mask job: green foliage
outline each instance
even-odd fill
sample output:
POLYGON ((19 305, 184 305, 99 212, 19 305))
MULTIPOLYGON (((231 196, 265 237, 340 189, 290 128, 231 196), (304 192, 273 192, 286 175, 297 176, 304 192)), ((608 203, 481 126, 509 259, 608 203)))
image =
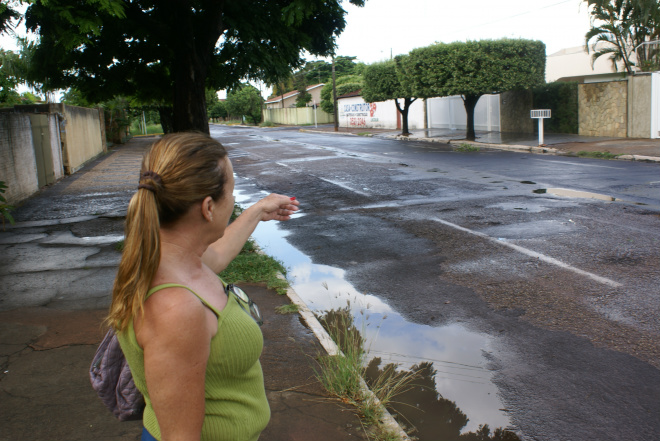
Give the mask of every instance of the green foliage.
POLYGON ((3 231, 5 228, 5 220, 9 221, 12 225, 15 223, 14 219, 11 214, 11 211, 15 208, 11 205, 7 204, 6 198, 4 196, 5 190, 8 188, 3 181, 0 181, 0 217, 2 220, 3 231))
POLYGON ((398 56, 396 60, 387 61, 373 64, 368 66, 364 69, 364 86, 362 89, 362 96, 366 102, 384 101, 394 99, 396 107, 402 117, 402 135, 408 135, 408 110, 416 98, 412 91, 409 79, 398 66, 402 66, 405 62, 406 56, 398 56), (399 99, 403 99, 403 106, 400 106, 399 99))
POLYGON ((289 285, 287 281, 278 276, 285 273, 286 271, 282 263, 269 256, 258 252, 256 245, 252 240, 248 240, 239 254, 227 267, 224 271, 219 274, 222 279, 228 283, 265 283, 269 289, 273 289, 279 294, 286 294, 286 290, 289 285))
POLYGON ((275 125, 272 121, 268 120, 265 121, 259 124, 260 127, 273 127, 275 125))
POLYGON ((584 0, 588 3, 592 21, 592 26, 585 36, 585 45, 588 52, 592 53, 592 65, 599 57, 606 56, 611 60, 613 71, 618 71, 618 63, 622 62, 626 71, 631 74, 635 67, 648 71, 658 70, 660 66, 660 50, 658 45, 644 45, 636 51, 639 45, 646 42, 660 39, 660 6, 657 0, 584 0))
POLYGON ((15 74, 14 67, 18 60, 19 59, 17 54, 11 51, 7 51, 0 49, 0 105, 11 105, 18 104, 20 97, 15 88, 19 82, 19 80, 15 74))
POLYGON ((365 68, 363 76, 364 80, 364 86, 362 89, 362 96, 366 102, 376 102, 399 98, 411 97, 403 89, 396 71, 396 65, 394 61, 387 61, 369 65, 365 68))
POLYGON ((609 152, 591 151, 580 151, 576 153, 580 157, 585 157, 603 159, 616 159, 621 154, 613 154, 609 152))
MULTIPOLYGON (((352 92, 359 90, 363 87, 363 78, 358 75, 351 75, 347 76, 336 78, 337 97, 352 92)), ((332 114, 334 110, 332 91, 332 82, 330 81, 329 83, 325 84, 321 90, 321 109, 328 113, 332 114)))
MULTIPOLYGON (((332 78, 332 63, 321 60, 307 62, 301 71, 305 74, 306 80, 308 84, 318 84, 331 82, 332 78)), ((355 75, 360 75, 360 70, 364 67, 364 63, 355 63, 356 56, 337 56, 335 59, 335 71, 336 77, 355 75)))
POLYGON ((411 79, 411 83, 413 96, 427 97, 461 95, 478 95, 499 93, 510 90, 530 88, 544 83, 545 69, 545 45, 540 41, 517 39, 499 39, 448 43, 439 43, 411 51, 409 56, 401 60, 402 74, 411 79))
POLYGON ((0 3, 0 35, 9 33, 13 33, 13 30, 16 22, 20 17, 20 13, 15 9, 19 2, 14 0, 10 0, 5 2, 0 3))
POLYGON ((485 94, 495 94, 510 90, 533 88, 544 83, 545 69, 545 45, 540 41, 517 39, 501 39, 436 44, 411 51, 408 57, 401 59, 397 66, 404 77, 409 80, 413 96, 428 97, 462 95, 467 115, 467 140, 475 140, 474 123, 474 109, 480 97, 485 94))
POLYGON ((299 72, 293 75, 294 81, 294 86, 298 92, 296 100, 296 107, 304 107, 312 100, 312 96, 307 90, 307 83, 306 78, 303 72, 299 72))
MULTIPOLYGON (((340 1, 322 2, 307 0, 248 0, 237 2, 220 2, 216 0, 195 0, 191 2, 139 0, 128 2, 121 0, 79 0, 73 7, 70 0, 32 1, 26 13, 26 27, 40 36, 33 61, 37 80, 44 80, 47 90, 75 87, 91 102, 100 102, 117 95, 136 97, 140 102, 156 102, 165 107, 172 106, 172 130, 200 130, 208 133, 208 121, 204 99, 205 87, 218 90, 235 88, 243 79, 262 80, 271 84, 303 64, 302 54, 306 51, 312 55, 327 56, 333 52, 337 36, 345 29, 345 12, 340 1)), ((352 4, 362 6, 365 0, 347 0, 352 4)))
POLYGON ((577 91, 578 87, 576 82, 553 82, 537 87, 532 90, 533 94, 533 109, 551 109, 552 118, 544 120, 544 130, 550 133, 565 133, 578 134, 578 102, 577 91))
POLYGON ((226 102, 218 100, 208 111, 209 117, 213 119, 213 120, 217 120, 221 118, 224 119, 228 117, 227 105, 226 102))
POLYGON ((227 95, 227 110, 230 115, 237 116, 244 116, 254 124, 259 124, 262 117, 262 111, 264 100, 258 89, 253 86, 245 84, 247 85, 242 85, 238 88, 229 92, 227 95))
POLYGON ((296 313, 300 310, 297 304, 290 303, 292 304, 287 304, 279 306, 275 308, 277 313, 280 314, 291 314, 296 313))
POLYGON ((475 146, 471 144, 467 143, 462 143, 453 149, 456 151, 463 152, 476 152, 480 151, 480 147, 479 146, 475 146))

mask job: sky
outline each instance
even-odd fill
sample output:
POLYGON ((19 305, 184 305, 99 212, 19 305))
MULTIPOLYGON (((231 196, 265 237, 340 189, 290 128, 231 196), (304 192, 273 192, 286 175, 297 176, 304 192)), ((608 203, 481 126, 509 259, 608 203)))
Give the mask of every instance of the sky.
POLYGON ((404 54, 415 48, 427 46, 434 43, 485 39, 518 38, 541 40, 546 44, 546 54, 551 54, 565 48, 584 45, 584 36, 591 27, 586 2, 579 0, 367 0, 364 7, 356 7, 344 0, 347 25, 338 40, 337 55, 356 56, 359 61, 370 63, 387 59, 392 55, 404 54))
MULTIPOLYGON (((581 0, 367 0, 364 7, 357 7, 344 0, 342 4, 347 12, 345 29, 338 39, 337 55, 356 56, 357 60, 368 64, 406 53, 415 48, 427 46, 436 42, 446 42, 487 39, 518 38, 541 40, 546 44, 546 54, 550 55, 562 49, 584 45, 584 37, 590 26, 587 4, 581 0)), ((13 50, 17 49, 10 37, 1 36, 0 48, 13 50)), ((310 56, 308 60, 316 59, 310 56)))

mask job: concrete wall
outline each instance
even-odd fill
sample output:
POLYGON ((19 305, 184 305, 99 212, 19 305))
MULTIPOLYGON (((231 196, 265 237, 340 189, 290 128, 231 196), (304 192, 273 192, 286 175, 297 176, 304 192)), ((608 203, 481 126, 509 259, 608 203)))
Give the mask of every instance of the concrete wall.
POLYGON ((534 133, 534 125, 535 121, 530 118, 530 112, 533 106, 533 96, 531 91, 508 91, 500 94, 500 131, 511 133, 534 133))
POLYGON ((263 109, 263 121, 270 121, 277 124, 296 125, 303 125, 314 124, 315 120, 318 124, 334 123, 333 115, 327 113, 320 109, 320 107, 315 110, 312 107, 294 108, 285 108, 263 109), (315 112, 316 114, 316 120, 315 119, 315 112))
MULTIPOLYGON (((401 128, 401 124, 400 115, 393 100, 389 100, 384 102, 366 103, 363 98, 357 97, 341 98, 338 102, 339 127, 358 128, 377 128, 394 129, 401 128)), ((424 129, 424 101, 419 99, 412 103, 408 113, 408 121, 409 129, 424 129)), ((400 105, 403 105, 402 100, 399 100, 400 105)))
POLYGON ((32 133, 29 115, 6 112, 0 112, 0 178, 8 187, 3 195, 9 204, 15 204, 31 196, 39 190, 35 154, 33 146, 32 133))
POLYGON ((626 81, 617 81, 609 82, 582 84, 578 85, 578 109, 579 135, 591 136, 627 137, 627 96, 628 86, 626 81))
MULTIPOLYGON (((299 93, 298 91, 284 93, 284 106, 282 103, 282 96, 280 95, 276 96, 270 100, 266 101, 266 109, 289 108, 296 107, 296 100, 299 93)), ((312 106, 315 104, 320 105, 321 99, 321 91, 324 85, 322 84, 308 86, 307 91, 313 99, 307 103, 307 108, 312 106)))
POLYGON ((628 112, 627 129, 627 136, 634 138, 651 138, 651 118, 652 96, 652 77, 650 73, 648 74, 639 74, 628 77, 628 85, 627 89, 628 103, 627 114, 628 112))
POLYGON ((55 179, 57 180, 61 179, 64 175, 60 130, 60 119, 58 114, 48 114, 50 137, 50 145, 55 173, 55 179))
POLYGON ((63 108, 63 112, 65 119, 65 125, 62 131, 62 136, 64 167, 67 174, 71 174, 78 170, 88 161, 107 151, 105 140, 102 137, 102 131, 99 113, 99 109, 93 109, 64 105, 59 105, 63 108))
MULTIPOLYGON (((428 112, 428 127, 433 128, 465 130, 467 126, 467 115, 462 98, 458 96, 431 98, 427 100, 428 112)), ((483 95, 478 101, 474 111, 474 122, 475 130, 484 131, 500 131, 500 100, 498 95, 483 95)))

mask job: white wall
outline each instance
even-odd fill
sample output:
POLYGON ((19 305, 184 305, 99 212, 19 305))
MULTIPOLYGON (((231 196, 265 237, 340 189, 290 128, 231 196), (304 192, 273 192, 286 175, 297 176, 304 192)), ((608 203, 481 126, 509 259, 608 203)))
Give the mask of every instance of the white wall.
MULTIPOLYGON (((429 128, 456 129, 465 130, 467 126, 467 116, 461 96, 452 96, 450 97, 432 98, 427 100, 429 124, 429 128)), ((475 130, 486 131, 500 131, 500 110, 499 106, 500 102, 499 95, 483 95, 479 100, 475 108, 474 117, 475 130)))
MULTIPOLYGON (((338 106, 339 126, 351 128, 382 128, 395 130, 400 127, 400 116, 393 99, 384 102, 366 103, 362 97, 351 97, 349 98, 343 98, 338 100, 338 106)), ((409 129, 424 129, 424 111, 423 100, 415 100, 409 109, 408 118, 409 129)), ((399 100, 401 106, 403 100, 399 100)))

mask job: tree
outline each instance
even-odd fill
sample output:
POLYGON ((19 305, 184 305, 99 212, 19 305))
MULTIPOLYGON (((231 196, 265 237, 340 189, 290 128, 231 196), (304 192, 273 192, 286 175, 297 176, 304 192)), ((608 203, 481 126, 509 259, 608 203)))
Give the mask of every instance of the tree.
POLYGON ((545 45, 539 41, 516 39, 502 39, 462 42, 456 42, 448 44, 439 43, 426 47, 413 50, 400 64, 401 74, 410 79, 412 96, 427 97, 461 95, 467 115, 467 128, 466 139, 475 140, 474 121, 474 109, 480 97, 485 94, 493 94, 511 90, 530 88, 544 83, 545 65, 545 45))
POLYGON ((263 104, 264 100, 258 89, 253 86, 245 84, 238 87, 227 94, 227 110, 230 115, 237 116, 244 116, 256 125, 261 121, 263 104))
POLYGON ((16 24, 21 18, 21 13, 15 8, 19 4, 19 0, 9 0, 0 3, 0 35, 5 34, 13 34, 14 28, 16 24))
MULTIPOLYGON (((332 63, 321 60, 306 62, 302 70, 305 73, 307 84, 316 84, 327 83, 331 81, 332 73, 332 63)), ((353 56, 337 56, 335 59, 335 70, 337 78, 338 77, 358 74, 361 73, 355 70, 359 70, 363 63, 354 63, 357 57, 353 56)))
POLYGON ((312 99, 311 94, 307 90, 307 85, 306 78, 303 72, 301 71, 294 74, 294 83, 298 93, 296 100, 296 107, 305 107, 312 99))
POLYGON ((591 22, 591 28, 585 36, 585 48, 588 53, 592 53, 592 66, 600 56, 608 56, 612 63, 613 71, 618 71, 618 64, 622 62, 626 72, 631 75, 637 67, 643 70, 658 70, 660 55, 656 45, 654 50, 643 44, 660 38, 660 6, 657 0, 584 0, 590 6, 591 22), (636 50, 639 46, 643 50, 636 50))
POLYGON ((20 81, 16 74, 16 66, 20 61, 18 55, 11 51, 7 51, 0 49, 0 105, 11 106, 20 103, 20 95, 16 92, 15 88, 20 81))
MULTIPOLYGON (((358 75, 348 75, 336 79, 337 95, 338 97, 347 93, 358 91, 363 87, 363 78, 358 75)), ((325 84, 321 90, 321 109, 327 113, 333 114, 334 110, 334 104, 332 94, 332 86, 331 82, 325 84)))
MULTIPOLYGON (((304 50, 313 55, 327 56, 333 52, 336 38, 345 28, 345 13, 340 0, 322 2, 315 0, 243 0, 239 2, 226 2, 215 0, 35 0, 26 11, 26 24, 29 30, 39 34, 36 61, 49 89, 76 87, 91 101, 101 101, 115 94, 135 97, 144 102, 158 101, 173 106, 172 122, 174 131, 197 130, 209 133, 204 92, 207 86, 215 90, 229 89, 245 78, 271 83, 304 63, 301 55, 304 50)), ((347 0, 361 7, 365 0, 347 0)))
POLYGON ((222 101, 217 101, 213 106, 209 108, 209 117, 214 120, 221 119, 219 118, 225 119, 228 115, 227 106, 226 102, 222 101))
POLYGON ((397 69, 397 64, 401 65, 407 56, 398 56, 396 60, 382 62, 369 65, 365 68, 363 76, 364 80, 364 86, 362 89, 362 97, 368 102, 384 101, 393 99, 397 109, 401 115, 402 119, 402 135, 409 136, 408 119, 408 112, 411 105, 417 98, 413 95, 410 83, 397 69), (403 99, 403 106, 400 106, 399 99, 403 99))

